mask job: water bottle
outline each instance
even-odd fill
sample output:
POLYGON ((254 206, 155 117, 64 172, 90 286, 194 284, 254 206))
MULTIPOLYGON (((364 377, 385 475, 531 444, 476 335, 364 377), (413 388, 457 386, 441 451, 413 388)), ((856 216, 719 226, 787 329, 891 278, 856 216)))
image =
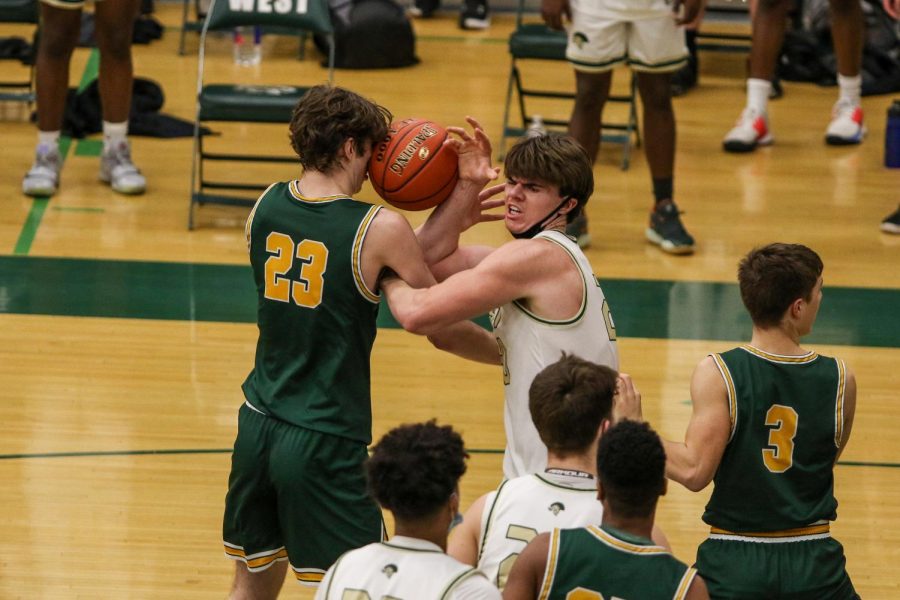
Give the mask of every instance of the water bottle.
POLYGON ((235 64, 242 66, 255 66, 260 64, 261 60, 261 28, 258 26, 239 26, 234 29, 234 36, 233 55, 235 64))
POLYGON ((525 138, 529 138, 538 137, 546 135, 547 131, 544 125, 542 117, 536 114, 532 116, 531 120, 526 130, 525 138))
POLYGON ((884 162, 885 166, 891 168, 900 168, 900 100, 894 100, 887 112, 887 121, 885 131, 885 139, 884 162))

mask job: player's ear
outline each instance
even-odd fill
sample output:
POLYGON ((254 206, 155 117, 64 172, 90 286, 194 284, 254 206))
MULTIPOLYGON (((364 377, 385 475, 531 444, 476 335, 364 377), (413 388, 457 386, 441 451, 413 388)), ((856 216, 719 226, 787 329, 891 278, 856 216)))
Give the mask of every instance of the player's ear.
POLYGON ((576 209, 578 203, 577 199, 572 197, 568 197, 565 205, 559 210, 560 214, 567 214, 576 209))
POLYGON ((341 146, 340 151, 341 158, 349 159, 353 157, 357 154, 356 142, 354 138, 347 138, 341 146))
POLYGON ((606 493, 599 478, 597 480, 597 499, 601 502, 605 500, 606 494, 606 493))

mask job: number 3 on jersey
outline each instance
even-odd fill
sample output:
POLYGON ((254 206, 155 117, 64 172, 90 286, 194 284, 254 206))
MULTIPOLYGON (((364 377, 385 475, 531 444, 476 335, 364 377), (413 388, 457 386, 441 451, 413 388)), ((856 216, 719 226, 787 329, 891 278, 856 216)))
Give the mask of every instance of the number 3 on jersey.
POLYGON ((768 443, 775 448, 762 448, 763 461, 768 470, 774 473, 782 473, 791 468, 793 460, 794 441, 798 426, 798 414, 792 407, 775 404, 767 410, 765 425, 773 428, 769 430, 768 443))
POLYGON ((290 236, 277 232, 271 232, 266 239, 266 252, 272 255, 265 262, 265 298, 286 303, 292 300, 299 306, 307 308, 315 308, 321 303, 324 285, 324 274, 327 266, 328 248, 319 241, 305 239, 296 245, 290 236), (291 280, 286 275, 293 265, 294 257, 301 262, 298 280, 291 280))

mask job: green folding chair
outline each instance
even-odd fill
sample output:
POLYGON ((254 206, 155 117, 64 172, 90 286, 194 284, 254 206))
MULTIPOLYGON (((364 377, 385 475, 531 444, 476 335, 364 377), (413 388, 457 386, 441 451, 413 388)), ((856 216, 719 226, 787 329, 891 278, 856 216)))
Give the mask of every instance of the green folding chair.
POLYGON ((297 163, 296 157, 238 153, 209 152, 204 147, 204 138, 199 129, 205 124, 215 122, 238 122, 248 124, 289 123, 295 104, 312 85, 300 85, 293 83, 282 85, 243 85, 239 83, 205 83, 204 78, 207 36, 209 31, 228 30, 241 26, 282 27, 322 34, 326 38, 328 47, 327 82, 333 81, 335 54, 333 32, 326 0, 213 0, 201 30, 197 86, 197 115, 193 147, 190 206, 188 222, 189 230, 194 228, 196 207, 206 204, 214 204, 251 207, 257 196, 270 182, 255 182, 213 179, 208 176, 206 163, 213 161, 220 163, 297 163))
MULTIPOLYGON (((38 0, 0 0, 0 21, 5 23, 38 24, 39 19, 38 0)), ((31 107, 35 100, 34 81, 34 65, 29 65, 27 78, 4 80, 0 81, 0 101, 10 101, 25 102, 31 107)), ((36 52, 37 36, 37 28, 35 28, 32 39, 36 52)))
MULTIPOLYGON (((500 156, 504 155, 508 139, 525 136, 527 126, 534 116, 528 109, 527 100, 535 98, 572 103, 575 97, 574 90, 548 89, 544 86, 532 87, 524 85, 520 63, 525 61, 562 62, 567 63, 565 55, 567 36, 565 32, 552 30, 542 22, 526 21, 526 13, 534 14, 534 10, 526 11, 526 0, 519 0, 516 18, 516 27, 508 42, 511 61, 504 112, 502 137, 500 143, 500 156), (514 96, 518 107, 518 120, 512 116, 514 96)), ((627 105, 627 116, 623 122, 605 121, 599 124, 603 143, 617 143, 623 146, 621 166, 622 170, 628 170, 632 146, 640 146, 640 135, 636 107, 636 79, 632 73, 628 94, 610 94, 607 103, 623 103, 627 105)), ((543 124, 551 128, 567 128, 568 120, 543 117, 543 124)))

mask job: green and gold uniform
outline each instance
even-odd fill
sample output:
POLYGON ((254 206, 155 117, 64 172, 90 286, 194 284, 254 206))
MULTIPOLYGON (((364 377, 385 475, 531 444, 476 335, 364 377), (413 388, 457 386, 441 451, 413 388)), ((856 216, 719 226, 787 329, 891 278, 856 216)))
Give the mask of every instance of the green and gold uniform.
POLYGON ((246 400, 240 411, 223 526, 226 555, 245 562, 251 570, 262 570, 279 560, 289 559, 297 578, 304 583, 318 583, 325 571, 344 551, 382 540, 383 530, 380 510, 366 492, 363 465, 371 438, 370 356, 375 337, 379 296, 367 287, 361 275, 361 253, 365 235, 379 207, 341 196, 311 198, 302 196, 296 181, 273 184, 258 200, 247 221, 246 230, 251 265, 258 295, 258 341, 254 367, 242 386, 246 400))
POLYGON ((546 568, 539 596, 539 600, 609 600, 614 598, 622 600, 676 600, 684 598, 696 574, 695 570, 676 559, 669 551, 650 540, 606 526, 573 529, 554 529, 551 534, 546 568))
POLYGON ((747 345, 712 356, 726 384, 731 426, 730 437, 714 479, 714 490, 702 519, 711 526, 711 535, 698 549, 697 566, 713 598, 807 598, 811 599, 852 598, 856 595, 846 570, 842 545, 830 536, 828 523, 836 518, 837 502, 833 494, 833 466, 839 452, 844 423, 845 366, 843 361, 810 352, 801 356, 774 355, 747 345))

